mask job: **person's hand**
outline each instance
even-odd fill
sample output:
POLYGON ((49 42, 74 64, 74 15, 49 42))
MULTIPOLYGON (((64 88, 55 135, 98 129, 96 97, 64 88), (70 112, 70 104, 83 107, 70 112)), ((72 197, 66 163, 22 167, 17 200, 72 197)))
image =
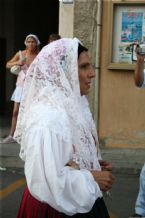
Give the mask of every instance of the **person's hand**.
POLYGON ((99 171, 93 170, 95 171, 91 171, 92 174, 95 180, 98 184, 101 190, 104 192, 108 191, 112 186, 115 180, 115 178, 113 174, 107 171, 99 171))
POLYGON ((17 65, 23 66, 26 62, 26 58, 22 58, 24 59, 18 61, 19 64, 17 65))
POLYGON ((75 169, 79 169, 78 170, 80 169, 78 164, 72 160, 71 160, 65 165, 71 167, 75 169))
POLYGON ((137 60, 137 61, 142 62, 144 62, 145 56, 145 55, 141 55, 137 53, 136 52, 137 60))
POLYGON ((104 160, 99 160, 100 165, 102 170, 104 170, 111 171, 112 169, 112 164, 104 160))
POLYGON ((137 61, 142 62, 144 62, 145 57, 145 53, 144 55, 140 54, 138 50, 139 50, 139 45, 136 45, 135 51, 136 53, 137 61))

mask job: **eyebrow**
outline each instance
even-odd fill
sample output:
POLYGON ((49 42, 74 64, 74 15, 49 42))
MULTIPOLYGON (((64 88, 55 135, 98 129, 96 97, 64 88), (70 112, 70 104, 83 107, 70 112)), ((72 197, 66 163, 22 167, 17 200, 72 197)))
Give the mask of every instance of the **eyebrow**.
POLYGON ((82 63, 78 66, 81 68, 87 67, 93 64, 90 63, 88 62, 86 63, 82 63))

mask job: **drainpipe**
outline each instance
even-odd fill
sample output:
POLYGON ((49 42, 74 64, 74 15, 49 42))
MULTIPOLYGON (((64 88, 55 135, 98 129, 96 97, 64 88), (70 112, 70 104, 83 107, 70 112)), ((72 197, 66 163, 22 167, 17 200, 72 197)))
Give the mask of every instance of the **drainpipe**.
POLYGON ((96 58, 95 69, 96 73, 94 89, 95 89, 94 96, 94 118, 97 128, 98 131, 99 114, 99 81, 100 65, 100 45, 101 41, 100 37, 101 33, 101 25, 102 27, 101 23, 102 7, 102 0, 96 0, 98 1, 97 16, 97 33, 96 50, 96 58))

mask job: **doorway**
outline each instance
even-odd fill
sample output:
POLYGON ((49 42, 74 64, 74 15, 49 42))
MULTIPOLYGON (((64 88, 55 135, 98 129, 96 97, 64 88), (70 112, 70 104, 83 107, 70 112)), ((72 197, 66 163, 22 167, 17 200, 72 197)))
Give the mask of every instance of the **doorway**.
POLYGON ((5 96, 6 90, 6 70, 5 66, 6 62, 6 40, 4 38, 0 38, 0 114, 3 114, 5 110, 6 104, 6 94, 5 96))
POLYGON ((10 111, 11 115, 11 101, 10 99, 15 87, 16 79, 14 76, 9 73, 5 73, 9 70, 5 70, 5 65, 7 61, 11 59, 15 53, 19 50, 23 50, 25 47, 24 43, 25 37, 29 34, 36 34, 40 40, 41 44, 40 49, 47 44, 49 34, 54 33, 58 33, 59 17, 59 0, 45 0, 39 1, 31 0, 0 0, 0 31, 0 40, 1 38, 0 45, 1 50, 0 57, 0 61, 2 65, 0 63, 0 77, 1 75, 0 84, 1 89, 0 96, 0 111, 10 111))

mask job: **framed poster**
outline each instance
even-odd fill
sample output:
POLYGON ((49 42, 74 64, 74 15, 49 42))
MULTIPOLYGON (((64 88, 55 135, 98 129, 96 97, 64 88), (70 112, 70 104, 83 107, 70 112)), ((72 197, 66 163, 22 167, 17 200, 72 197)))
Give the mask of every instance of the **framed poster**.
POLYGON ((131 70, 134 68, 134 64, 136 60, 135 54, 134 51, 134 44, 139 43, 145 43, 145 2, 143 1, 110 1, 110 30, 111 28, 110 35, 110 42, 108 62, 108 69, 124 69, 131 70))

